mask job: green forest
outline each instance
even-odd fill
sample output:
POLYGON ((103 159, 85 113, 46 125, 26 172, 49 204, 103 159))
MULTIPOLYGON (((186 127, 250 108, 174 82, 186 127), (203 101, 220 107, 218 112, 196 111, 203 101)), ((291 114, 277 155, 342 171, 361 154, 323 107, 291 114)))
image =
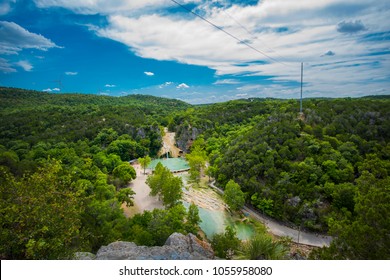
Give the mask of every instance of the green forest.
MULTIPOLYGON (((190 177, 196 182, 200 169, 215 181, 217 188, 242 189, 242 201, 266 215, 293 227, 334 237, 330 247, 315 249, 310 257, 314 259, 390 259, 390 132, 390 96, 329 99, 303 99, 303 115, 299 114, 298 100, 262 99, 246 99, 206 105, 191 105, 177 100, 141 95, 114 97, 79 94, 54 94, 11 88, 0 88, 0 209, 1 213, 0 259, 70 259, 74 252, 96 252, 101 246, 117 240, 130 241, 146 246, 162 245, 171 233, 176 232, 197 234, 199 221, 195 207, 191 206, 188 210, 179 202, 181 183, 160 166, 158 172, 148 179, 154 194, 162 196, 165 207, 126 218, 120 207, 122 203, 132 205, 132 190, 126 187, 137 175, 127 161, 148 156, 155 158, 161 146, 165 127, 176 134, 176 143, 187 155, 191 168, 190 177)), ((222 244, 235 241, 234 234, 227 228, 225 233, 212 240, 215 250, 225 252, 222 244)))

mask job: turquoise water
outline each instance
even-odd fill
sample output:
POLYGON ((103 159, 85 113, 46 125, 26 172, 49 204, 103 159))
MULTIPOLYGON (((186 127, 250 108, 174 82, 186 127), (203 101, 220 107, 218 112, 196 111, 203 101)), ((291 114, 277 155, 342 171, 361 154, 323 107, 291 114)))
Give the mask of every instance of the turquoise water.
POLYGON ((237 233, 237 237, 241 240, 247 240, 251 238, 255 233, 254 227, 251 225, 249 225, 239 221, 234 221, 232 218, 228 217, 227 220, 228 223, 234 227, 237 233))
MULTIPOLYGON (((220 211, 210 210, 198 207, 199 211, 199 216, 201 219, 200 227, 207 237, 211 239, 214 234, 223 233, 227 225, 233 226, 235 228, 238 238, 242 240, 246 240, 250 238, 254 235, 254 227, 250 225, 235 220, 229 216, 224 211, 220 211)), ((188 203, 184 202, 184 206, 188 207, 188 203)))
MULTIPOLYGON (((225 231, 225 227, 229 225, 234 227, 237 233, 238 238, 242 240, 248 239, 254 235, 254 230, 253 226, 243 223, 239 221, 235 220, 231 217, 224 211, 209 210, 204 208, 198 207, 199 211, 199 215, 201 219, 200 227, 207 237, 211 239, 214 234, 222 233, 225 231)), ((185 169, 189 169, 189 166, 185 159, 179 158, 168 158, 166 159, 157 159, 153 160, 148 167, 153 170, 160 161, 165 167, 166 167, 173 171, 181 170, 185 169)), ((187 185, 188 178, 188 174, 175 174, 182 178, 184 185, 187 185)), ((183 203, 187 209, 189 205, 187 202, 183 202, 183 203)))
POLYGON ((186 160, 181 158, 167 158, 163 159, 155 159, 149 164, 148 168, 154 170, 157 164, 160 162, 166 167, 172 171, 175 171, 189 169, 189 166, 186 160))

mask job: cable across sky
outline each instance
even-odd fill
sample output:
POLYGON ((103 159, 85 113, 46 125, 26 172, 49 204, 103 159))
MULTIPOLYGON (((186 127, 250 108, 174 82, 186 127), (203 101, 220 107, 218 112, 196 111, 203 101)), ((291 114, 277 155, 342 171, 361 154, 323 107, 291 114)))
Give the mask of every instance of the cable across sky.
POLYGON ((231 33, 227 31, 223 28, 215 24, 209 20, 190 9, 188 8, 184 5, 175 0, 170 1, 174 3, 190 13, 201 19, 215 28, 223 32, 237 41, 241 44, 242 44, 256 52, 264 56, 277 63, 280 63, 286 66, 288 66, 283 62, 276 59, 270 56, 264 52, 254 47, 245 41, 239 38, 231 33))

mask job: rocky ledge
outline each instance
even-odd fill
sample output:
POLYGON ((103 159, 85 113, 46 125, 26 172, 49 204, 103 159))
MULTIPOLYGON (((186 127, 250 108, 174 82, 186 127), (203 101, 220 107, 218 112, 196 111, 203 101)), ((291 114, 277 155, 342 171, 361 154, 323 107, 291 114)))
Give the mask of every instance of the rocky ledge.
POLYGON ((201 260, 214 259, 214 253, 209 243, 200 240, 193 234, 184 235, 179 233, 173 233, 166 241, 164 246, 157 246, 151 247, 143 246, 139 246, 132 242, 117 241, 106 246, 102 246, 98 251, 96 255, 90 253, 80 252, 75 254, 75 259, 86 260, 96 259, 99 260, 201 260))

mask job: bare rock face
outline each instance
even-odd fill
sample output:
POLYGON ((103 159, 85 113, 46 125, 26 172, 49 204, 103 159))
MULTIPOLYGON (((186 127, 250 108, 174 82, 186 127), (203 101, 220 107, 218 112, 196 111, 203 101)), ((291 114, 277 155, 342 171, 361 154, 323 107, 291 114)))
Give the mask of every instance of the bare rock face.
MULTIPOLYGON (((192 234, 185 235, 178 233, 173 233, 167 240, 164 246, 157 246, 151 247, 143 246, 139 246, 132 242, 117 241, 106 246, 102 246, 96 254, 96 260, 197 260, 214 259, 214 253, 209 244, 200 240, 192 234)), ((78 254, 78 259, 82 259, 83 254, 78 254)))
POLYGON ((79 260, 94 260, 96 259, 96 255, 92 254, 94 253, 86 252, 76 252, 74 255, 74 259, 79 260))
POLYGON ((179 128, 176 132, 176 143, 178 147, 179 148, 185 152, 189 152, 189 148, 190 148, 193 142, 198 136, 201 132, 198 128, 194 127, 179 127, 179 128))

